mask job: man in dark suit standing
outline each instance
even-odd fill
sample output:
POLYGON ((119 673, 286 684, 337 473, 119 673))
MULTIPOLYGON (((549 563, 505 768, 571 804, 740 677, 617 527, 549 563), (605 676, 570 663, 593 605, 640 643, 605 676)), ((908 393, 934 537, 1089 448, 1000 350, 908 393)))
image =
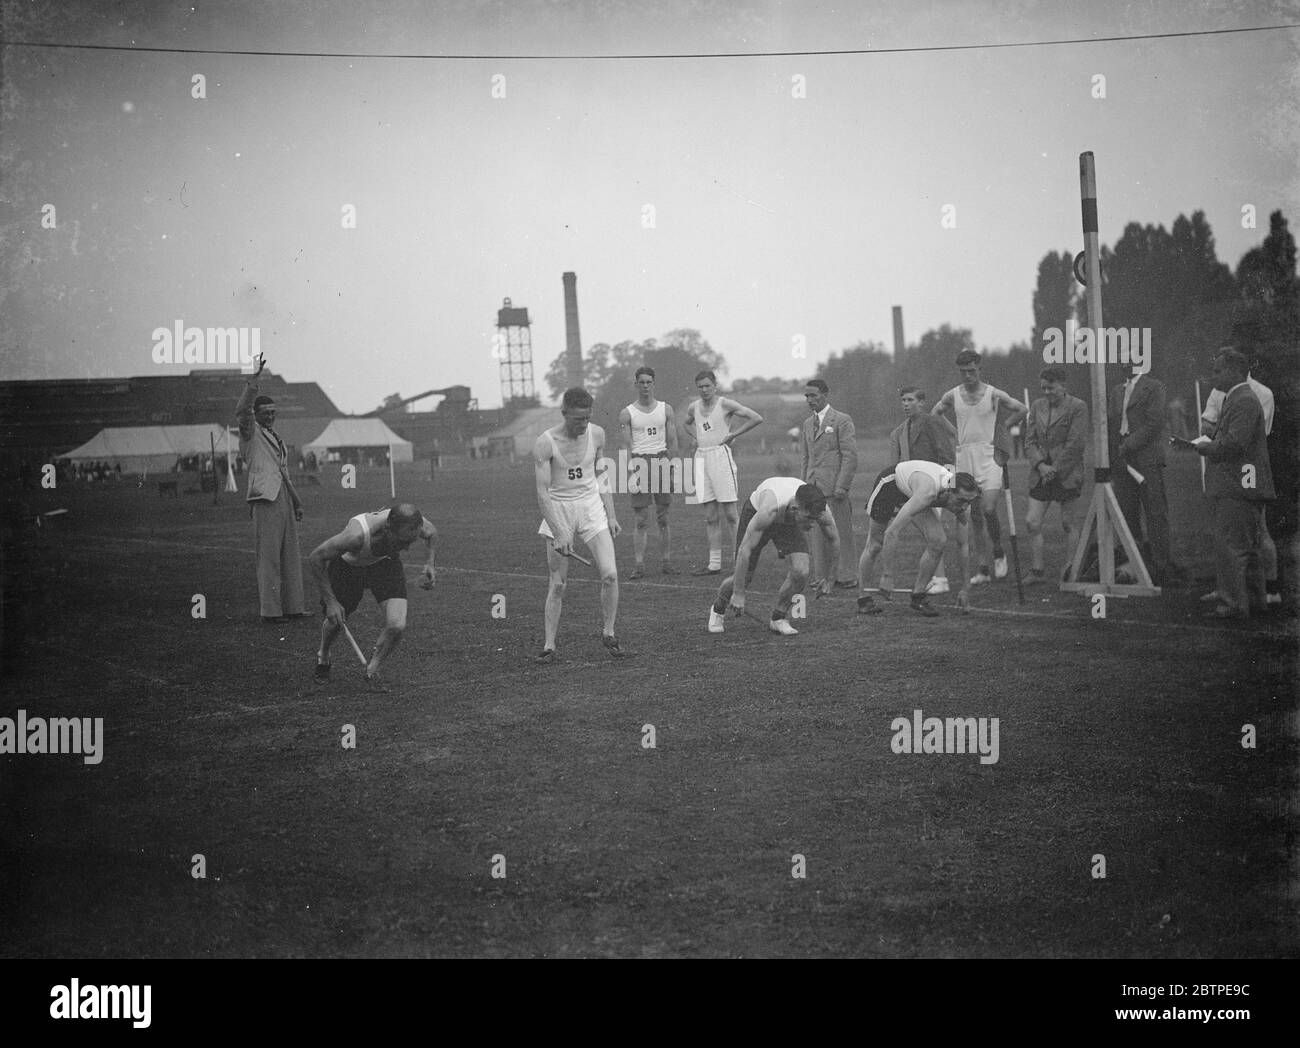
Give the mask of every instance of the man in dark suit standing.
POLYGON ((852 511, 849 494, 857 464, 854 422, 849 415, 830 407, 827 384, 822 379, 812 379, 805 385, 805 399, 811 413, 802 425, 802 477, 806 483, 816 484, 825 494, 840 538, 838 564, 827 563, 826 546, 819 533, 812 533, 812 557, 813 589, 824 579, 834 578, 836 588, 856 588, 857 553, 852 528, 852 511))
POLYGON ((905 421, 890 433, 890 467, 902 462, 915 460, 928 461, 951 467, 955 462, 955 450, 956 430, 946 418, 929 414, 925 391, 915 386, 906 386, 899 391, 905 421))
POLYGON ((1164 475, 1167 437, 1166 392, 1162 383, 1131 366, 1125 382, 1111 389, 1108 400, 1108 421, 1110 472, 1113 489, 1135 541, 1143 534, 1140 518, 1145 517, 1145 541, 1141 546, 1154 582, 1158 585, 1168 582, 1172 573, 1170 538, 1164 475))
POLYGON ((1217 618, 1238 618, 1267 608, 1261 553, 1265 504, 1275 497, 1266 439, 1263 408, 1247 381, 1247 359, 1233 347, 1224 347, 1215 354, 1212 373, 1214 388, 1225 393, 1214 437, 1196 449, 1207 459, 1206 494, 1212 505, 1216 558, 1216 589, 1220 603, 1206 615, 1217 618))
POLYGON ((1040 371, 1041 398, 1032 402, 1026 425, 1025 450, 1030 463, 1029 496, 1026 525, 1031 541, 1032 569, 1026 584, 1045 581, 1043 526, 1048 509, 1054 501, 1060 506, 1061 521, 1064 532, 1067 564, 1075 548, 1079 526, 1079 502, 1084 480, 1084 460, 1088 437, 1088 411, 1085 403, 1067 392, 1065 367, 1051 366, 1040 371))

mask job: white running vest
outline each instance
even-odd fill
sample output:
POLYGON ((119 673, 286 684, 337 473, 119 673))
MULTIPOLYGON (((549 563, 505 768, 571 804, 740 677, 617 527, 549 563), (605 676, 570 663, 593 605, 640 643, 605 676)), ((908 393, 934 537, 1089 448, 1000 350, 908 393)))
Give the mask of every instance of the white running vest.
POLYGON ((376 530, 386 522, 391 509, 386 509, 356 515, 350 520, 359 522, 363 535, 363 546, 360 552, 345 552, 340 559, 352 566, 364 568, 379 562, 391 554, 376 555, 372 550, 372 530, 370 518, 375 518, 374 526, 376 530))
POLYGON ((721 408, 721 397, 715 397, 712 414, 705 414, 702 399, 695 400, 692 405, 695 423, 694 427, 697 446, 701 449, 720 446, 722 441, 729 433, 725 415, 721 408))
POLYGON ((963 400, 961 386, 955 387, 952 392, 957 423, 957 441, 959 445, 993 445, 995 438, 997 411, 997 405, 994 399, 994 387, 986 384, 985 393, 975 405, 969 405, 963 400))
POLYGON ((764 491, 771 491, 776 497, 777 509, 783 515, 795 501, 795 494, 800 487, 804 485, 805 481, 792 477, 774 477, 766 480, 756 487, 750 498, 750 503, 757 511, 759 497, 764 491))
POLYGON ((595 444, 590 424, 586 433, 586 445, 581 461, 575 464, 564 459, 550 431, 546 434, 551 444, 551 481, 548 491, 551 497, 558 501, 575 500, 590 494, 599 495, 599 489, 595 472, 595 444))
POLYGON ((896 486, 901 493, 910 498, 913 493, 913 479, 920 475, 928 476, 936 482, 936 494, 951 488, 954 481, 954 474, 940 465, 922 460, 912 460, 899 463, 894 470, 896 486))
POLYGON ((645 411, 635 402, 628 406, 632 437, 631 453, 650 454, 667 451, 666 432, 666 410, 664 401, 658 401, 653 409, 645 411))

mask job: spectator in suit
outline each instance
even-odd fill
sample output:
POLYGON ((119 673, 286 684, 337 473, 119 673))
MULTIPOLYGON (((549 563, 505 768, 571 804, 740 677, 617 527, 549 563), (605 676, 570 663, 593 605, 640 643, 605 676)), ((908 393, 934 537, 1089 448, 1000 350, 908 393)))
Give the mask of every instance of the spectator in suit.
MULTIPOLYGON (((1260 555, 1265 576, 1266 602, 1269 606, 1280 605, 1282 600, 1278 567, 1278 556, 1275 542, 1269 530, 1266 506, 1266 516, 1262 527, 1260 555)), ((1272 433, 1275 410, 1275 399, 1271 389, 1258 381, 1248 372, 1246 381, 1260 402, 1263 414, 1265 435, 1268 439, 1272 433)), ((1201 434, 1212 438, 1218 424, 1226 394, 1220 390, 1212 389, 1201 417, 1201 434)), ((1217 589, 1202 597, 1202 601, 1217 601, 1219 597, 1217 589)), ((1270 450, 1270 466, 1274 456, 1270 450)))
POLYGON ((890 467, 903 461, 922 460, 950 466, 955 462, 956 429, 945 417, 929 415, 926 392, 914 385, 899 389, 904 421, 890 433, 890 467))
POLYGON ((1043 525, 1047 511, 1053 502, 1059 503, 1068 559, 1074 550, 1077 539, 1079 499, 1084 479, 1084 456, 1088 438, 1088 410, 1083 401, 1067 393, 1065 368, 1052 366, 1040 372, 1040 387, 1043 397, 1032 402, 1026 426, 1025 450, 1030 464, 1030 486, 1026 525, 1031 538, 1032 567, 1028 583, 1042 582, 1045 577, 1043 562, 1043 525))
POLYGON ((1130 531, 1140 546, 1155 585, 1168 584, 1175 573, 1172 564, 1164 472, 1167 440, 1166 391, 1162 383, 1130 366, 1127 380, 1111 389, 1108 400, 1108 429, 1111 484, 1130 531), (1130 473, 1130 467, 1142 477, 1141 482, 1130 473))
POLYGON ((1212 508, 1216 556, 1216 590, 1219 602, 1206 616, 1218 618, 1241 618, 1267 608, 1262 555, 1264 505, 1275 496, 1266 439, 1264 413, 1258 397, 1247 382, 1247 359, 1233 347, 1224 347, 1215 354, 1212 373, 1213 387, 1225 394, 1212 439, 1196 448, 1207 460, 1206 489, 1212 508))
POLYGON ((271 397, 257 395, 259 377, 266 360, 258 357, 256 371, 248 380, 236 408, 240 452, 248 464, 248 484, 246 497, 254 523, 256 560, 260 607, 263 622, 278 623, 305 615, 303 578, 297 526, 303 515, 302 503, 288 476, 288 449, 274 429, 275 405, 271 397))
POLYGON ((838 564, 827 563, 828 545, 819 532, 812 534, 812 572, 815 577, 812 587, 816 588, 824 580, 834 578, 836 588, 856 588, 857 553, 852 527, 852 511, 849 495, 857 464, 854 422, 849 415, 830 406, 828 385, 822 379, 812 379, 805 385, 805 399, 811 413, 802 425, 802 478, 806 483, 815 484, 824 492, 840 538, 838 564))
MULTIPOLYGON (((899 389, 904 421, 890 433, 890 460, 886 472, 890 472, 902 461, 927 461, 952 468, 956 458, 956 429, 945 416, 931 415, 928 408, 926 392, 918 387, 908 386, 899 389)), ((924 590, 925 594, 943 594, 951 591, 942 554, 936 565, 933 576, 924 590)), ((858 576, 862 577, 861 562, 858 576)))

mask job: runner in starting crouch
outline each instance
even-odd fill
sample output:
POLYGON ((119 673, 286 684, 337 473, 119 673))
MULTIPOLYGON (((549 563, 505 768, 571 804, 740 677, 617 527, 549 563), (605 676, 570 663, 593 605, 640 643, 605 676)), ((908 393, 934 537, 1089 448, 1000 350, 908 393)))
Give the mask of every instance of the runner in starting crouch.
POLYGON ((939 511, 948 510, 957 517, 962 583, 957 602, 964 612, 969 611, 969 507, 980 499, 981 491, 973 476, 928 461, 912 460, 900 463, 881 472, 866 507, 870 518, 869 537, 859 564, 859 577, 862 590, 857 602, 859 614, 875 614, 883 611, 867 590, 867 582, 875 559, 884 551, 879 590, 883 601, 892 601, 894 559, 899 535, 909 522, 914 523, 926 538, 926 548, 921 557, 911 597, 911 608, 926 617, 935 617, 940 613, 928 604, 926 588, 943 553, 948 538, 939 511))
MULTIPOLYGON (((761 482, 746 502, 739 520, 736 539, 737 551, 734 573, 723 581, 709 615, 708 628, 711 633, 725 632, 725 614, 728 609, 738 617, 745 611, 745 590, 756 569, 763 546, 771 540, 780 555, 789 559, 789 569, 780 589, 768 627, 774 632, 786 636, 797 635, 787 618, 794 596, 802 592, 809 576, 810 562, 807 533, 815 522, 829 546, 829 563, 836 563, 840 539, 824 493, 817 486, 793 477, 775 477, 761 482)), ((834 588, 833 573, 828 573, 817 596, 827 596, 834 588)))

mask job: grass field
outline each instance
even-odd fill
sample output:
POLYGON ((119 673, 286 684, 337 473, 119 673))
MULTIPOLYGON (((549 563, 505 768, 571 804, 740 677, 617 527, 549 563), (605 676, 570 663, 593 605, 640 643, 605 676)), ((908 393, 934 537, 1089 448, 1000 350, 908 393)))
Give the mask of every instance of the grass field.
MULTIPOLYGON (((370 694, 342 643, 328 688, 311 683, 317 619, 270 627, 259 622, 248 515, 237 495, 159 499, 153 486, 7 493, 2 715, 104 717, 103 763, 63 754, 0 756, 0 939, 5 956, 1120 956, 1278 956, 1297 952, 1296 619, 1289 612, 1243 624, 1203 623, 1196 588, 1110 603, 1106 620, 1091 619, 1086 598, 1040 587, 1020 606, 1010 580, 975 589, 973 614, 922 621, 898 603, 877 618, 857 618, 849 594, 811 603, 798 638, 777 638, 753 620, 729 621, 725 636, 705 632, 710 579, 656 576, 622 584, 618 634, 638 657, 613 663, 600 647, 598 589, 592 570, 573 564, 555 667, 535 667, 546 576, 529 465, 451 463, 433 483, 420 462, 397 481, 440 528, 439 579, 432 594, 411 587, 410 630, 388 665, 389 693, 370 694), (923 715, 999 718, 1000 758, 892 752, 893 718, 923 715), (38 531, 15 521, 58 506, 70 509, 38 531), (345 724, 356 726, 356 750, 340 746, 345 724), (506 618, 492 618, 493 595, 505 595, 506 618), (196 593, 206 597, 206 619, 190 615, 196 593), (1245 724, 1256 728, 1257 747, 1242 748, 1245 724), (206 858, 206 878, 191 876, 196 853, 206 858), (643 726, 654 725, 656 748, 643 748, 643 726), (505 856, 505 878, 492 877, 493 856, 505 856), (805 857, 806 877, 792 877, 794 855, 805 857)), ((303 555, 354 513, 387 502, 387 471, 372 471, 346 492, 332 473, 306 492, 303 555)), ((1169 467, 1176 557, 1204 579, 1212 573, 1194 460, 1178 458, 1169 467)), ((706 547, 700 509, 674 507, 679 568, 702 564, 706 547)), ((750 604, 764 618, 784 566, 767 550, 750 604)), ((861 546, 867 486, 883 462, 872 444, 853 490, 861 546)), ((743 494, 777 469, 775 458, 741 458, 743 494)), ((352 625, 366 648, 380 619, 368 595, 352 625)), ((897 584, 908 585, 918 549, 909 539, 897 584)), ((631 530, 617 541, 621 570, 631 567, 631 530)), ((1048 565, 1064 556, 1054 515, 1048 565)), ((1023 522, 1024 462, 1012 473, 1023 522)), ((413 581, 419 548, 405 558, 413 581)))

